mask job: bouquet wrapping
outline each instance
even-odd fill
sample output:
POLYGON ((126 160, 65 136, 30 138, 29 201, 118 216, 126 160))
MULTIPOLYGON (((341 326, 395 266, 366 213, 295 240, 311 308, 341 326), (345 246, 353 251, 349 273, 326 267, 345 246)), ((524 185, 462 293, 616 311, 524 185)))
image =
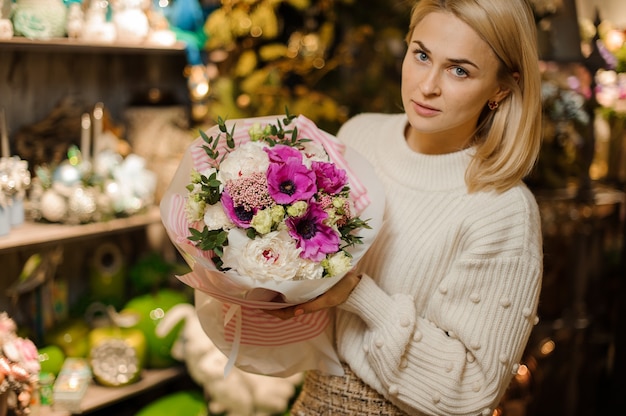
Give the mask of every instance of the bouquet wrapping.
POLYGON ((245 371, 266 375, 287 376, 309 369, 316 369, 338 375, 344 374, 333 346, 332 311, 325 310, 282 321, 266 313, 262 309, 281 308, 310 300, 324 293, 356 265, 372 243, 381 225, 384 206, 384 192, 369 163, 356 152, 319 128, 307 117, 286 115, 221 121, 190 144, 160 204, 163 223, 169 237, 193 271, 177 278, 196 290, 195 304, 201 326, 217 347, 230 358, 224 372, 235 366, 245 371))

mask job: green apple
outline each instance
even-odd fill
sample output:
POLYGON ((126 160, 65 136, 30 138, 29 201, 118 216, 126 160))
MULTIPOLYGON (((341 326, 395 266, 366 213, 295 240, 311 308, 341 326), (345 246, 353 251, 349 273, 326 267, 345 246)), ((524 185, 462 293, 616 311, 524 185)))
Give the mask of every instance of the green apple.
POLYGON ((167 335, 163 339, 156 335, 156 327, 169 309, 178 304, 188 302, 187 296, 180 292, 169 289, 163 289, 153 293, 139 296, 132 299, 127 303, 120 313, 137 313, 140 317, 139 322, 133 327, 141 330, 146 337, 147 343, 147 356, 146 367, 151 368, 164 368, 169 367, 179 362, 171 356, 171 350, 174 343, 177 339, 184 323, 180 323, 167 335))
POLYGON ((152 416, 175 415, 198 416, 206 416, 209 414, 206 400, 202 396, 201 392, 191 390, 187 391, 181 391, 173 393, 158 399, 138 411, 135 416, 152 416))
POLYGON ((55 345, 61 348, 66 357, 77 357, 82 358, 87 357, 89 352, 89 348, 87 336, 91 329, 86 322, 77 319, 73 319, 65 322, 49 331, 44 337, 44 341, 46 345, 55 345))
POLYGON ((61 348, 57 345, 49 345, 38 348, 39 360, 41 369, 40 370, 41 373, 51 373, 56 377, 59 373, 65 359, 65 354, 61 348))

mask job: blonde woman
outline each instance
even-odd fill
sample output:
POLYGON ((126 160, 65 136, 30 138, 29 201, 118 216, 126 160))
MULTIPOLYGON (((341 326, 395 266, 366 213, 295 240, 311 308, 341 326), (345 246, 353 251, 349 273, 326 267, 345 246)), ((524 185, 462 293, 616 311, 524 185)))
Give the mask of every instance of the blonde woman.
POLYGON ((540 146, 540 79, 532 12, 525 0, 421 0, 413 8, 402 72, 403 114, 360 114, 346 123, 337 136, 365 156, 373 165, 386 190, 385 226, 359 266, 327 293, 314 300, 275 313, 285 318, 326 308, 336 308, 336 345, 346 373, 342 378, 313 371, 307 373, 302 392, 292 410, 292 415, 491 415, 511 381, 536 321, 542 274, 542 242, 539 213, 535 199, 522 181, 534 165, 540 146))

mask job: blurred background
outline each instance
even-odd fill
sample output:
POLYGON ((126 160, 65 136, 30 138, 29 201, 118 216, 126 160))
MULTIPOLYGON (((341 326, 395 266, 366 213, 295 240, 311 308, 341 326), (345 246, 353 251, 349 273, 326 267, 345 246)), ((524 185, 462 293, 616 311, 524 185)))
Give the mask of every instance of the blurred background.
MULTIPOLYGON (((214 400, 188 372, 184 360, 173 356, 170 349, 182 331, 182 322, 166 342, 155 338, 154 327, 174 305, 193 303, 192 294, 174 277, 186 268, 162 229, 157 205, 188 144, 220 117, 228 119, 285 113, 303 114, 332 134, 350 117, 361 112, 400 112, 400 69, 405 50, 404 38, 413 1, 293 0, 0 0, 0 113, 2 145, 0 208, 7 220, 0 227, 0 308, 17 323, 17 336, 32 340, 40 351, 57 353, 57 360, 44 359, 44 369, 57 378, 67 358, 85 358, 104 339, 133 339, 133 334, 93 333, 100 327, 140 330, 144 337, 134 349, 153 359, 141 359, 141 367, 121 381, 89 380, 89 389, 62 406, 40 401, 42 414, 136 414, 151 411, 174 391, 201 393, 177 398, 179 403, 202 403, 199 412, 207 412, 206 403, 214 400), (132 309, 146 320, 127 326, 118 315, 132 309), (166 345, 167 351, 150 352, 166 345)), ((534 330, 522 366, 497 413, 501 415, 597 415, 626 407, 625 297, 626 85, 626 4, 621 0, 531 0, 538 32, 544 103, 543 142, 539 163, 527 182, 540 202, 544 231, 545 269, 539 323, 534 330)), ((6 411, 19 414, 18 395, 6 411)), ((26 381, 12 390, 27 391, 26 381)))

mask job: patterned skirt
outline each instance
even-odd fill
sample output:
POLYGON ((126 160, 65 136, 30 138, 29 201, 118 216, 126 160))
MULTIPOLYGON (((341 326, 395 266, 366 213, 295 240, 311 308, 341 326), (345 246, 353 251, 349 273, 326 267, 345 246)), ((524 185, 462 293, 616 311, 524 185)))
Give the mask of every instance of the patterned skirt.
POLYGON ((307 371, 302 390, 291 410, 291 416, 348 416, 359 415, 392 416, 408 416, 373 389, 360 380, 350 369, 347 365, 343 364, 345 376, 338 376, 326 375, 316 371, 307 371))

